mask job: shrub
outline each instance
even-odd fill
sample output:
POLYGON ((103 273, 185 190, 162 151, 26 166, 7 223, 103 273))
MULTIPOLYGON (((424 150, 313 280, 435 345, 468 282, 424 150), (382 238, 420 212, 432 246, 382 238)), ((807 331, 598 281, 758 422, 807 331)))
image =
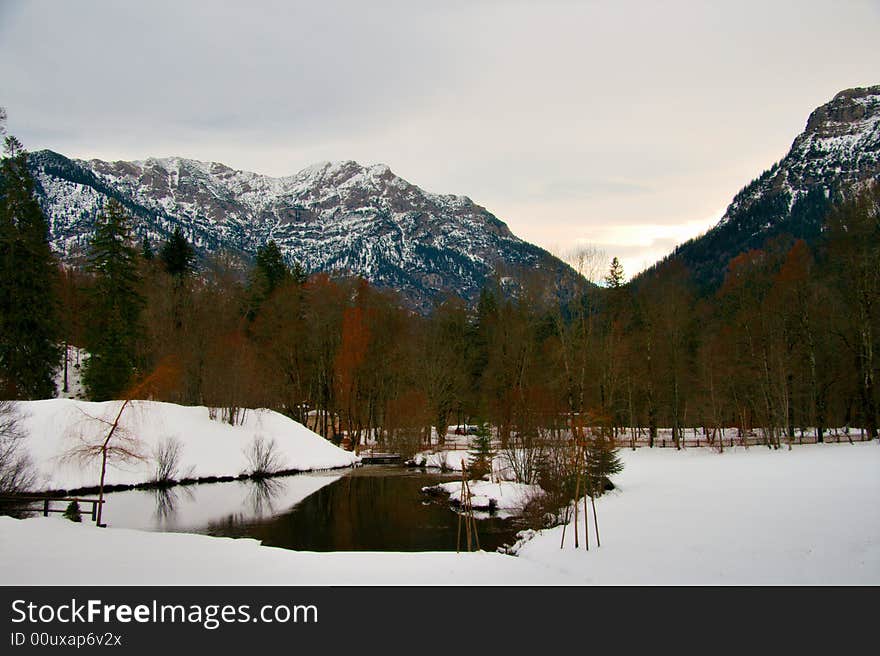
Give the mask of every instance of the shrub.
POLYGON ((272 439, 267 440, 263 436, 259 435, 254 438, 250 447, 245 451, 245 455, 248 461, 249 467, 248 473, 255 478, 270 476, 283 469, 282 459, 278 452, 276 442, 272 439))
POLYGON ((153 455, 156 465, 154 482, 161 484, 166 484, 174 480, 178 477, 183 445, 178 438, 170 437, 163 440, 155 447, 153 455))
POLYGON ((63 517, 71 521, 76 522, 82 522, 82 518, 80 509, 79 505, 77 501, 71 501, 68 505, 63 515, 63 517))

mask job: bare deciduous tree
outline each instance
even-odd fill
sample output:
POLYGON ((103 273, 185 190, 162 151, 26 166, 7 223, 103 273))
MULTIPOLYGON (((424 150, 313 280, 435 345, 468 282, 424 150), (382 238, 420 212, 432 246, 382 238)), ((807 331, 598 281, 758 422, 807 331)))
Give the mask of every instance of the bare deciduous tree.
POLYGON ((15 494, 31 490, 36 482, 36 471, 28 454, 23 447, 25 435, 21 428, 19 415, 14 402, 3 399, 0 403, 0 494, 4 495, 15 494))
POLYGON ((139 438, 120 425, 123 414, 137 399, 148 398, 175 388, 180 369, 173 359, 169 358, 162 361, 152 372, 130 388, 127 392, 112 420, 108 416, 102 417, 93 416, 81 410, 89 423, 103 425, 102 431, 107 430, 102 439, 95 440, 94 435, 79 435, 79 444, 73 447, 64 455, 63 459, 89 463, 100 457, 101 465, 97 519, 96 523, 101 526, 105 480, 108 463, 128 463, 142 461, 147 457, 142 453, 139 438))

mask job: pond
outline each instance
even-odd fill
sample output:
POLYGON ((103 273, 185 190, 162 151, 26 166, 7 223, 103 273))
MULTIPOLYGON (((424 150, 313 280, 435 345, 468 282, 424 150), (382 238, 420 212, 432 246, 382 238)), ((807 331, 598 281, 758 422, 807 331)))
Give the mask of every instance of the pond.
MULTIPOLYGON (((270 546, 313 551, 455 551, 459 519, 444 500, 432 501, 420 493, 421 487, 456 479, 457 475, 391 466, 364 466, 343 472, 319 472, 255 481, 240 481, 182 486, 159 490, 117 492, 106 495, 105 519, 112 527, 202 533, 217 536, 255 538, 270 546)), ((526 527, 518 519, 494 516, 477 521, 481 548, 489 552, 515 541, 516 532, 526 527)))

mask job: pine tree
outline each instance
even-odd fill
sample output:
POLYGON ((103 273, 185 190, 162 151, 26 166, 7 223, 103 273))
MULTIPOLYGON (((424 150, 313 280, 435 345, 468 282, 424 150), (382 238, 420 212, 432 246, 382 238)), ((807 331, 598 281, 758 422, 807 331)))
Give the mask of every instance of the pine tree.
POLYGON ((152 262, 155 258, 155 254, 148 238, 145 235, 142 240, 141 249, 141 256, 144 260, 148 262, 152 262))
POLYGON ((262 287, 261 291, 266 298, 290 276, 290 272, 283 258, 281 251, 276 242, 269 240, 266 244, 259 248, 256 255, 256 268, 257 284, 262 287))
POLYGON ((621 472, 624 466, 613 440, 608 437, 610 430, 602 427, 588 442, 586 452, 586 470, 589 496, 601 496, 606 489, 614 489, 609 477, 621 472))
POLYGON ((141 333, 140 315, 144 302, 138 290, 139 280, 137 265, 137 253, 131 242, 129 220, 119 202, 111 200, 97 221, 89 258, 89 268, 95 277, 92 304, 86 336, 87 346, 90 356, 84 366, 83 381, 92 400, 106 400, 116 398, 129 386, 136 369, 136 343, 141 333))
POLYGON ((274 241, 270 240, 258 249, 255 260, 255 266, 251 273, 249 285, 251 297, 251 308, 248 313, 248 318, 253 319, 261 305, 271 296, 274 291, 292 279, 292 274, 284 260, 280 249, 274 241))
POLYGON ((77 523, 81 523, 82 521, 81 511, 78 502, 74 500, 69 503, 63 515, 63 517, 69 520, 77 523))
POLYGON ((192 271, 195 263, 195 252, 184 236, 179 226, 177 226, 169 238, 163 245, 160 252, 160 256, 168 273, 180 280, 192 271))
POLYGON ((298 262, 294 262, 291 271, 291 275, 294 281, 298 285, 303 285, 307 281, 308 277, 306 272, 303 266, 298 262))
POLYGON ((47 398, 55 395, 54 373, 60 364, 61 350, 58 344, 60 331, 57 308, 57 265, 48 243, 48 222, 34 196, 34 181, 27 167, 27 154, 16 137, 8 136, 5 140, 5 155, 0 163, 0 395, 4 398, 47 398))
POLYGON ((623 286, 625 279, 624 270, 617 257, 613 257, 609 270, 609 271, 604 280, 607 286, 612 289, 618 289, 623 286))
POLYGON ((494 457, 494 452, 492 448, 490 431, 488 427, 485 423, 481 423, 478 428, 471 442, 469 467, 473 476, 479 478, 492 472, 492 465, 494 457))

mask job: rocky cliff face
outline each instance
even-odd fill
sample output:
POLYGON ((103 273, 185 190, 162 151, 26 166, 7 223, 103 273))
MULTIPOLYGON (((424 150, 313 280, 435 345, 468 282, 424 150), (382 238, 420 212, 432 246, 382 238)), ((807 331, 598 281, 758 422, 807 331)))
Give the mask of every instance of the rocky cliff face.
POLYGON ((491 274, 512 276, 536 270, 562 284, 574 274, 566 265, 537 247, 515 237, 504 223, 465 196, 431 194, 397 176, 385 165, 364 166, 352 161, 316 164, 290 177, 276 178, 231 169, 225 165, 178 158, 117 162, 71 160, 49 150, 31 154, 31 167, 36 177, 40 201, 50 221, 52 246, 64 257, 86 246, 96 217, 109 197, 119 199, 135 217, 135 232, 155 243, 164 239, 178 224, 202 256, 226 248, 248 256, 269 239, 276 241, 289 261, 299 261, 307 271, 343 272, 360 275, 377 285, 401 290, 410 306, 426 311, 438 295, 452 293, 472 301, 491 274))
POLYGON ((789 152, 784 158, 737 194, 719 223, 705 235, 680 246, 673 256, 682 260, 692 271, 699 282, 710 286, 719 282, 731 257, 751 248, 760 248, 767 238, 784 233, 811 241, 818 237, 830 206, 839 195, 845 195, 873 180, 880 180, 880 85, 841 91, 828 103, 819 107, 810 115, 804 132, 795 139, 789 152))

